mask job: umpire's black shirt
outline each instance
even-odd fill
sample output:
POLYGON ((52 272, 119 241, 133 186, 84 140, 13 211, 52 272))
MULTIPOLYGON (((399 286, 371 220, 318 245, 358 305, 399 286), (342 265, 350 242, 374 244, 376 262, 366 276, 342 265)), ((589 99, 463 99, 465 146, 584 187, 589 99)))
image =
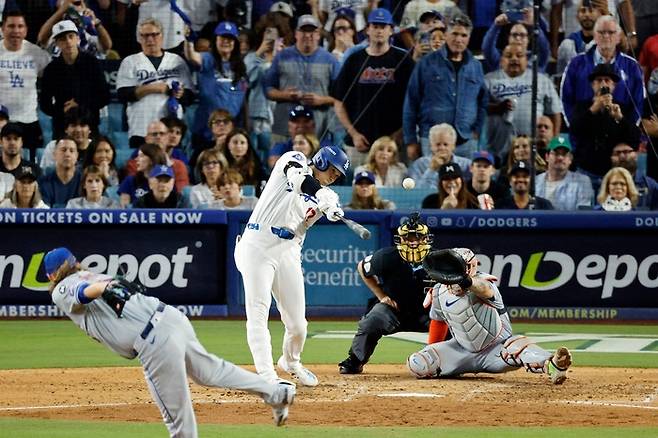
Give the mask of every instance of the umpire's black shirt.
POLYGON ((415 315, 427 313, 427 309, 423 309, 423 301, 425 297, 425 288, 430 287, 432 283, 422 281, 429 278, 420 264, 415 267, 401 258, 396 247, 392 246, 377 251, 371 256, 366 257, 363 261, 363 271, 366 277, 377 276, 380 284, 385 293, 397 303, 401 314, 415 315))

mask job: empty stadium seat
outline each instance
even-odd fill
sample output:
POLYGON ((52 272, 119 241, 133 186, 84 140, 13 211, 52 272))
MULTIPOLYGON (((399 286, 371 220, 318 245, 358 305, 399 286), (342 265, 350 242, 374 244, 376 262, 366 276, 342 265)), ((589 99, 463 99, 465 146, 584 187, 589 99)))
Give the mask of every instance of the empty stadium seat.
POLYGON ((122 149, 130 150, 128 133, 123 131, 113 131, 110 136, 111 139, 117 150, 122 149))
MULTIPOLYGON (((424 198, 430 194, 435 193, 437 189, 431 188, 415 188, 411 190, 406 190, 401 187, 379 187, 378 192, 381 198, 394 202, 397 209, 420 209, 424 198)), ((331 188, 338 194, 341 204, 345 205, 351 202, 352 190, 352 186, 332 186, 331 188)))
POLYGON ((189 186, 185 186, 181 192, 182 202, 182 208, 191 208, 190 196, 193 185, 187 185, 189 186))
POLYGON ((132 155, 133 149, 123 148, 121 149, 117 149, 116 152, 116 157, 115 162, 118 169, 123 169, 130 158, 131 153, 132 155))
POLYGON ((112 133, 125 131, 123 121, 123 104, 119 103, 110 103, 108 106, 108 110, 109 132, 112 133))
POLYGON ((106 188, 105 192, 105 196, 106 196, 118 202, 120 201, 120 196, 118 193, 118 185, 114 185, 116 186, 110 186, 106 188))
POLYGON ((38 110, 38 119, 42 130, 44 145, 48 143, 52 140, 53 135, 52 130, 52 118, 44 113, 40 110, 38 110))

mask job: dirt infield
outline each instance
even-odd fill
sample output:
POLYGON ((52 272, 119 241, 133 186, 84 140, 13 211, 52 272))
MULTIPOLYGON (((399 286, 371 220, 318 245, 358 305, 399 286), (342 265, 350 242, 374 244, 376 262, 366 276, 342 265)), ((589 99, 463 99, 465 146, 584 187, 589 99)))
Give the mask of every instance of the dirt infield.
MULTIPOLYGON (((321 383, 317 388, 299 387, 295 404, 291 409, 289 425, 391 426, 504 425, 529 426, 658 426, 658 369, 574 368, 569 372, 569 379, 561 386, 550 386, 545 377, 518 371, 502 375, 466 375, 460 378, 436 380, 416 380, 400 365, 368 365, 363 375, 340 376, 335 365, 318 365, 309 367, 317 373, 321 383)), ((102 368, 14 370, 0 372, 0 417, 15 417, 160 422, 160 415, 149 394, 140 368, 102 368)), ((209 389, 192 384, 193 398, 199 423, 264 424, 271 422, 270 412, 257 397, 237 391, 209 389)))

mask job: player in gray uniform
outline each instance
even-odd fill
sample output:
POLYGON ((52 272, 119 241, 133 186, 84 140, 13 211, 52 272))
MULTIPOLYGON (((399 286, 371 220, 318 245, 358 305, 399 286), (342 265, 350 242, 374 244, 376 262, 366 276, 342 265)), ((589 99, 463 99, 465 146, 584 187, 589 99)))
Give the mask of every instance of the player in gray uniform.
POLYGON ((141 286, 101 274, 96 274, 83 269, 69 249, 60 247, 47 253, 44 260, 46 273, 50 282, 50 291, 53 302, 77 325, 90 336, 124 358, 131 359, 138 357, 143 367, 146 382, 153 398, 159 408, 171 437, 197 437, 197 427, 187 377, 202 385, 243 390, 258 394, 272 407, 275 423, 282 426, 288 418, 288 408, 293 402, 296 390, 292 383, 284 381, 270 383, 257 374, 250 372, 207 352, 198 340, 190 322, 179 310, 161 302, 156 298, 137 293, 141 286))
POLYGON ((571 354, 567 348, 561 346, 554 354, 544 350, 527 337, 513 334, 511 323, 499 290, 495 284, 496 277, 477 271, 478 261, 473 252, 466 248, 453 248, 465 262, 467 278, 464 283, 451 285, 437 284, 433 287, 430 315, 432 319, 446 321, 453 339, 428 345, 420 351, 409 356, 407 365, 411 373, 419 378, 432 378, 479 372, 500 373, 511 371, 523 367, 530 372, 547 374, 553 384, 560 384, 564 382, 567 370, 571 364, 571 354))

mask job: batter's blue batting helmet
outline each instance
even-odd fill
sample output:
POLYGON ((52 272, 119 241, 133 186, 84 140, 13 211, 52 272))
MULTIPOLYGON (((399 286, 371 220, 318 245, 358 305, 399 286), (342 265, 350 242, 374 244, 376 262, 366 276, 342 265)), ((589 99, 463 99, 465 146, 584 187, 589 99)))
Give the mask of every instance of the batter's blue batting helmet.
POLYGON ((47 275, 51 275, 55 273, 63 263, 68 262, 69 266, 73 266, 77 261, 75 257, 70 250, 64 247, 60 247, 52 250, 47 253, 44 259, 45 270, 47 275))
POLYGON ((344 177, 348 169, 349 169, 350 163, 349 159, 345 152, 339 147, 334 145, 323 146, 313 157, 312 161, 317 170, 324 171, 328 169, 329 165, 333 165, 344 177))

